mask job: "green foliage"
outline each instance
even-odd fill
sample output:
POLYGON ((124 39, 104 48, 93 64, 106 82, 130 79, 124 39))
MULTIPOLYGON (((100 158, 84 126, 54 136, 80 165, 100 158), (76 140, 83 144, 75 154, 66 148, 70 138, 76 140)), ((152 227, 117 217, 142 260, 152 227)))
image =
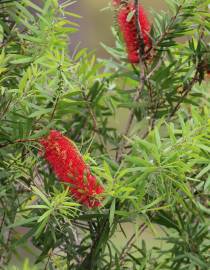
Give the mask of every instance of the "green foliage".
POLYGON ((36 270, 38 269, 34 266, 33 268, 29 263, 29 261, 30 260, 26 259, 23 264, 23 266, 21 266, 21 268, 15 266, 7 267, 6 270, 20 270, 18 269, 25 270, 36 270))
MULTIPOLYGON (((210 266, 209 202, 210 190, 210 107, 209 84, 206 74, 208 63, 209 45, 207 39, 209 32, 208 0, 169 1, 169 12, 155 13, 151 36, 153 43, 151 57, 147 62, 143 57, 139 66, 128 64, 124 45, 119 29, 114 29, 113 33, 116 39, 116 48, 103 47, 109 52, 112 58, 108 59, 99 59, 85 48, 69 49, 69 41, 78 30, 78 25, 75 21, 79 16, 71 12, 71 6, 75 1, 42 0, 37 4, 31 0, 0 1, 0 185, 0 268, 11 270, 19 269, 15 266, 8 267, 14 255, 19 253, 20 247, 27 251, 32 244, 36 249, 33 255, 36 264, 34 269, 92 269, 132 269, 136 270, 181 269, 208 270, 210 266), (103 202, 101 207, 90 209, 78 203, 69 195, 69 190, 60 183, 40 155, 40 146, 37 140, 47 134, 51 128, 62 131, 76 143, 93 173, 104 187, 103 202), (152 231, 153 243, 145 237, 145 229, 152 231), (126 231, 127 224, 136 224, 132 234, 126 231), (118 242, 114 241, 119 233, 118 242), (161 246, 155 244, 161 242, 161 246)), ((21 269, 33 269, 26 260, 21 269)))

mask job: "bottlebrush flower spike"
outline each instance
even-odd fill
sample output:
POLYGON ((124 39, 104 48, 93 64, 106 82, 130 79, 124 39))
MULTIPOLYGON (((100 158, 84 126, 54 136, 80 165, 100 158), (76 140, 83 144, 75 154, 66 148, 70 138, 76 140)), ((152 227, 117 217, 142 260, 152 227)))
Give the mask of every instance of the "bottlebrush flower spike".
MULTIPOLYGON (((119 9, 118 16, 118 22, 119 26, 124 38, 125 42, 127 48, 128 58, 131 63, 139 63, 140 59, 139 58, 139 48, 140 46, 138 38, 138 34, 136 24, 135 11, 135 7, 133 3, 132 2, 127 4, 126 4, 119 9), (128 20, 128 15, 133 13, 135 13, 134 14, 130 20, 128 20)), ((144 47, 145 53, 150 47, 151 49, 152 44, 151 40, 148 34, 149 33, 151 29, 150 24, 143 8, 140 4, 138 10, 139 23, 141 28, 142 36, 144 43, 144 47)))
POLYGON ((45 158, 51 166, 56 175, 60 181, 65 182, 70 184, 70 191, 72 195, 76 200, 85 205, 91 208, 95 207, 100 206, 100 201, 97 195, 103 193, 104 190, 102 186, 97 183, 95 176, 92 175, 88 166, 84 161, 82 157, 77 148, 71 140, 64 136, 58 131, 52 130, 47 137, 41 138, 40 143, 44 149, 43 153, 45 158))

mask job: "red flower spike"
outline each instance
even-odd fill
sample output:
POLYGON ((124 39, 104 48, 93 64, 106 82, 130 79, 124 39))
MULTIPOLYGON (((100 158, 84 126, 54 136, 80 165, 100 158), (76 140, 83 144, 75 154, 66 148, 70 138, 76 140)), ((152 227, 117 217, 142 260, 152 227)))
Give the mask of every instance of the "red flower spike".
POLYGON ((51 166, 54 172, 60 181, 70 184, 70 191, 72 195, 76 200, 85 205, 91 208, 96 207, 101 205, 100 201, 95 197, 99 194, 103 193, 104 190, 102 186, 97 183, 95 176, 92 175, 88 166, 84 161, 76 146, 71 140, 64 136, 58 131, 52 130, 48 136, 40 140, 40 144, 42 145, 44 149, 43 153, 45 158, 51 166))
MULTIPOLYGON (((136 64, 134 63, 139 63, 139 47, 138 34, 136 25, 135 16, 133 15, 131 19, 128 21, 128 16, 131 12, 135 13, 135 7, 133 3, 129 3, 128 5, 122 6, 118 13, 118 21, 120 29, 122 32, 125 42, 127 48, 128 58, 131 63, 136 64)), ((139 21, 140 27, 141 25, 142 37, 144 42, 144 46, 145 52, 150 48, 151 48, 152 44, 151 40, 148 34, 149 33, 151 29, 149 21, 143 8, 140 4, 138 10, 139 21)))

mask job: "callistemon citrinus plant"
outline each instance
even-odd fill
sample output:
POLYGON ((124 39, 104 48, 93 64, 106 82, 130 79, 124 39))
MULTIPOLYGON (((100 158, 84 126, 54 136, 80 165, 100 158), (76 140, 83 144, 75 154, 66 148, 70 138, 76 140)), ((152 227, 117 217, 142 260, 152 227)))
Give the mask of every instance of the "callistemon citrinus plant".
POLYGON ((71 0, 0 0, 0 269, 9 270, 185 270, 210 270, 210 233, 209 229, 210 209, 210 133, 209 52, 209 0, 170 0, 164 12, 158 0, 110 0, 104 10, 105 1, 71 0), (74 46, 80 37, 88 44, 93 44, 95 32, 104 50, 104 59, 100 54, 101 50, 83 48, 80 41, 74 46), (112 14, 114 14, 111 47, 104 43, 112 14), (77 9, 82 13, 82 18, 73 12, 77 9), (104 12, 97 10, 100 5, 104 12), (85 23, 78 23, 85 18, 85 23))
POLYGON ((95 207, 100 205, 100 202, 98 195, 102 193, 104 189, 101 185, 97 183, 95 176, 91 175, 90 169, 83 159, 76 146, 71 140, 64 136, 58 131, 52 130, 48 136, 40 140, 41 145, 44 147, 43 152, 45 158, 49 163, 60 181, 70 184, 70 190, 73 197, 81 203, 86 205, 89 207, 95 207))

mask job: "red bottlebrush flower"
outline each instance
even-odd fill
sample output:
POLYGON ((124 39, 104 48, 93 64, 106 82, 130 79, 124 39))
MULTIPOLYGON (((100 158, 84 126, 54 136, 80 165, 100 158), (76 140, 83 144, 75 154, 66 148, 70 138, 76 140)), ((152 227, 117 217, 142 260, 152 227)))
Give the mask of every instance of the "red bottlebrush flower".
POLYGON ((70 190, 72 195, 76 200, 85 205, 91 208, 95 207, 100 206, 100 202, 98 198, 96 198, 97 195, 103 193, 104 190, 102 186, 97 183, 95 176, 92 175, 88 166, 84 161, 76 146, 71 140, 64 136, 58 131, 52 130, 48 136, 40 140, 40 144, 45 148, 43 152, 45 158, 51 166, 56 175, 60 181, 65 182, 70 184, 70 190))
MULTIPOLYGON (((122 7, 119 11, 118 16, 118 20, 119 26, 123 34, 124 39, 126 44, 128 56, 129 61, 132 63, 139 63, 139 47, 140 47, 138 39, 138 34, 136 25, 135 16, 131 16, 133 17, 128 21, 128 16, 130 13, 135 11, 135 7, 133 3, 129 3, 122 7)), ((149 33, 151 29, 150 24, 143 8, 140 4, 138 10, 139 21, 140 27, 141 25, 142 36, 144 43, 144 48, 146 52, 149 48, 151 48, 152 44, 151 40, 148 34, 149 33)))

